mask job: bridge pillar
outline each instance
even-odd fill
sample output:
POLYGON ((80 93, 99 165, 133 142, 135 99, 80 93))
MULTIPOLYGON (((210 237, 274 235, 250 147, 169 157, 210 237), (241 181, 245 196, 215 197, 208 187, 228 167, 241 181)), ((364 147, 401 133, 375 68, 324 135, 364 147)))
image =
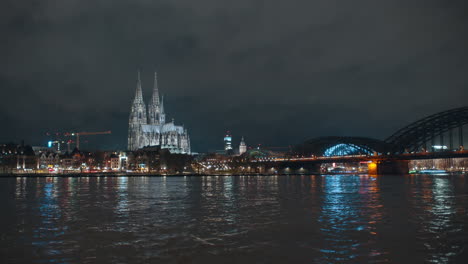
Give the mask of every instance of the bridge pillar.
POLYGON ((307 162, 288 162, 283 164, 280 168, 283 174, 316 174, 320 173, 320 164, 311 163, 307 162))
POLYGON ((271 174, 275 173, 280 174, 315 174, 320 173, 320 164, 305 162, 282 162, 280 163, 274 163, 266 164, 265 167, 265 173, 269 173, 271 174))
POLYGON ((395 174, 408 174, 409 172, 409 161, 403 160, 379 160, 377 161, 372 161, 372 162, 368 164, 368 174, 374 175, 395 174))

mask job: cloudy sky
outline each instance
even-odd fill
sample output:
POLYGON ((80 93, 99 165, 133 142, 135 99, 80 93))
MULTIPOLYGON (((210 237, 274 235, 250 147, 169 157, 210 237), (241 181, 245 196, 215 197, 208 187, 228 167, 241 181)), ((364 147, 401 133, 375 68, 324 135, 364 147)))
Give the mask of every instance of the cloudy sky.
POLYGON ((136 84, 137 69, 141 69, 144 93, 148 101, 151 94, 153 71, 158 70, 160 91, 166 96, 165 106, 168 116, 189 129, 194 152, 222 149, 222 136, 227 129, 233 132, 235 145, 244 135, 248 145, 288 146, 313 137, 328 135, 368 136, 383 139, 399 128, 427 115, 448 109, 468 105, 468 7, 465 0, 352 0, 131 0, 1 0, 0 5, 0 87, 2 100, 0 106, 0 142, 25 140, 29 144, 44 144, 47 131, 93 131, 112 130, 113 135, 89 138, 94 146, 105 148, 125 148, 130 107, 136 84))

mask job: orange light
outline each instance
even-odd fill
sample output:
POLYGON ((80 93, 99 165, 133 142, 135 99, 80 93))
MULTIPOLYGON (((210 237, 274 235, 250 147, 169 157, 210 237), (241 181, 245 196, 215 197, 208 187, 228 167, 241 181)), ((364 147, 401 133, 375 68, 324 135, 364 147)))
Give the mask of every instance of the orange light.
POLYGON ((376 175, 377 173, 377 163, 373 162, 369 162, 371 163, 368 163, 368 173, 371 175, 376 175))

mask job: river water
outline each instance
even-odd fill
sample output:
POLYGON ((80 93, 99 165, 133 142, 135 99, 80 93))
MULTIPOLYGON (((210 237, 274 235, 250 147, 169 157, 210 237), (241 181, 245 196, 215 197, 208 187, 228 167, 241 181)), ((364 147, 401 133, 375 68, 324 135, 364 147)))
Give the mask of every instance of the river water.
POLYGON ((398 176, 314 175, 292 176, 121 177, 102 177, 0 178, 0 209, 1 224, 0 251, 1 263, 382 263, 467 263, 468 255, 468 175, 431 176, 427 175, 398 176))

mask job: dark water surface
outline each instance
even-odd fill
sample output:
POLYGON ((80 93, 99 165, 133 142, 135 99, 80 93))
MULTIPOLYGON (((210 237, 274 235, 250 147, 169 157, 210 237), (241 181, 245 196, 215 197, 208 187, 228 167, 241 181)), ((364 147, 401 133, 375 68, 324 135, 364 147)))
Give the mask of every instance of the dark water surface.
POLYGON ((468 175, 432 176, 370 176, 331 175, 327 176, 258 176, 154 177, 0 178, 0 209, 1 224, 0 251, 1 263, 379 263, 468 263, 468 175))

